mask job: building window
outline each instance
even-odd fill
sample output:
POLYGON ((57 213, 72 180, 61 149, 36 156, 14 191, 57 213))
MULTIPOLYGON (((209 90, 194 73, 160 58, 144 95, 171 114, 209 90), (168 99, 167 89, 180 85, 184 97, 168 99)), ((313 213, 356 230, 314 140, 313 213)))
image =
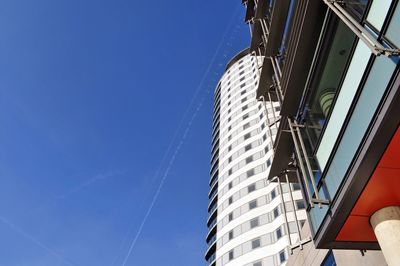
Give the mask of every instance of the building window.
POLYGON ((305 209, 305 205, 303 200, 297 200, 296 202, 297 210, 305 209))
POLYGON ((249 114, 245 114, 242 118, 242 120, 244 120, 248 118, 249 116, 249 114))
POLYGON ((257 218, 250 220, 250 228, 254 228, 259 226, 259 221, 258 216, 257 218))
POLYGON ((246 164, 247 164, 253 161, 253 156, 250 156, 246 158, 246 164))
POLYGON ((335 261, 335 259, 333 255, 333 252, 330 250, 326 256, 324 260, 321 265, 322 266, 335 266, 337 265, 335 261))
POLYGON ((285 250, 283 250, 279 252, 279 256, 280 264, 284 263, 286 260, 286 255, 285 250))
POLYGON ((253 262, 253 266, 263 266, 262 263, 262 261, 259 261, 254 263, 253 262))
POLYGON ((251 149, 251 144, 249 144, 245 146, 244 149, 245 152, 251 149))
POLYGON ((231 144, 228 148, 228 151, 231 151, 232 150, 232 146, 231 144))
POLYGON ((233 203, 233 198, 231 197, 229 197, 228 201, 229 205, 233 203))
POLYGON ((294 191, 300 190, 300 184, 298 183, 293 183, 292 186, 294 191))
POLYGON ((267 166, 268 168, 271 164, 271 160, 269 158, 267 161, 267 166))
POLYGON ((232 161, 232 156, 228 158, 228 163, 231 163, 232 161))
POLYGON ((244 95, 246 92, 246 90, 243 90, 241 93, 241 95, 244 95))
POLYGON ((318 75, 314 75, 314 79, 311 84, 315 84, 310 89, 309 95, 305 101, 304 113, 305 123, 304 133, 307 137, 305 144, 307 148, 312 151, 318 142, 323 128, 326 123, 333 106, 334 100, 341 83, 344 74, 347 69, 346 65, 352 56, 352 49, 356 36, 346 24, 341 20, 332 19, 327 25, 328 28, 334 26, 333 30, 329 34, 331 38, 325 38, 325 42, 328 42, 330 48, 321 56, 319 61, 316 66, 320 73, 318 75))
POLYGON ((233 212, 229 213, 228 218, 229 221, 232 221, 233 219, 233 213, 231 213, 233 212))
POLYGON ((273 200, 276 196, 276 192, 277 191, 273 190, 271 192, 271 200, 273 200))
POLYGON ((228 237, 230 241, 231 240, 234 238, 233 230, 229 231, 228 237))
POLYGON ((244 130, 250 127, 250 123, 245 123, 247 124, 243 125, 243 130, 244 130))
POLYGON ((249 185, 248 188, 248 193, 250 193, 256 190, 256 186, 254 182, 253 184, 249 185))
POLYGON ((234 252, 235 251, 231 250, 229 252, 229 261, 234 259, 234 252))
POLYGON ((257 239, 252 240, 251 244, 252 242, 252 249, 255 249, 260 247, 261 246, 261 242, 259 238, 257 239))
POLYGON ((240 87, 241 88, 245 87, 246 83, 245 82, 241 84, 240 87))
POLYGON ((241 103, 244 103, 247 99, 247 97, 244 97, 241 101, 241 103))
POLYGON ((254 169, 251 169, 247 171, 247 176, 248 178, 254 175, 255 173, 254 174, 254 169))
POLYGON ((231 181, 228 185, 228 189, 230 190, 231 188, 232 190, 233 184, 231 181))
POLYGON ((276 230, 276 235, 278 241, 282 236, 282 232, 281 228, 279 228, 276 230))
POLYGON ((249 208, 250 210, 256 208, 257 206, 257 200, 254 200, 249 203, 249 208))
POLYGON ((275 220, 279 215, 279 211, 278 208, 276 208, 273 210, 273 215, 275 220))
POLYGON ((232 169, 229 169, 228 171, 228 175, 231 175, 232 173, 232 169))
POLYGON ((248 133, 244 135, 244 140, 246 140, 252 136, 250 135, 252 134, 248 133))
POLYGON ((242 111, 244 111, 249 107, 246 105, 242 107, 242 111))

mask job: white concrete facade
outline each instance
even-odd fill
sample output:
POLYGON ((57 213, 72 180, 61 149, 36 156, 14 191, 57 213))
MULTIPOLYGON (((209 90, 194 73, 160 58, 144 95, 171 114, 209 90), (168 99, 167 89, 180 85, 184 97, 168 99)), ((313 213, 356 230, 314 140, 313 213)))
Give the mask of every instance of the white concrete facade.
MULTIPOLYGON (((211 174, 218 172, 214 177, 217 181, 211 180, 210 195, 213 195, 210 200, 209 210, 210 214, 209 224, 208 245, 209 265, 224 266, 270 266, 285 265, 288 257, 289 235, 293 244, 298 240, 297 228, 293 212, 293 206, 289 196, 289 185, 283 184, 283 195, 278 184, 267 181, 267 177, 273 154, 272 140, 277 130, 276 126, 270 129, 266 123, 264 105, 256 99, 256 89, 259 78, 258 63, 260 66, 262 58, 249 55, 242 52, 242 56, 236 56, 231 62, 219 82, 215 96, 218 115, 214 120, 218 119, 218 123, 214 123, 213 136, 219 140, 214 142, 211 174), (209 251, 215 248, 215 252, 209 251)), ((299 187, 291 185, 297 217, 302 225, 306 219, 301 193, 299 187)), ((267 104, 266 108, 274 108, 279 115, 279 104, 267 104)), ((274 120, 271 114, 270 121, 274 120)))

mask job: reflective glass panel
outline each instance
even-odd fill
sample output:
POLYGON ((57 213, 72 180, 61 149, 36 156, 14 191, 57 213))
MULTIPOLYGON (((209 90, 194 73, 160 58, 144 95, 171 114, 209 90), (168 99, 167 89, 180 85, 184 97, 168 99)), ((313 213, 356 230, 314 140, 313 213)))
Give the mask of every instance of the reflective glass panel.
POLYGON ((391 42, 397 46, 397 48, 400 48, 400 4, 398 4, 396 9, 394 13, 390 23, 387 31, 386 36, 391 42))
POLYGON ((369 21, 379 32, 381 29, 389 9, 392 1, 390 0, 374 0, 371 5, 367 18, 368 23, 369 21))
POLYGON ((330 120, 326 128, 317 151, 316 156, 318 160, 321 171, 323 171, 325 167, 341 129, 346 117, 366 67, 371 53, 369 48, 364 43, 359 41, 353 56, 340 92, 331 115, 330 120))
POLYGON ((344 0, 344 8, 352 14, 356 19, 360 21, 362 18, 366 10, 367 5, 369 1, 367 0, 344 0))
POLYGON ((341 80, 348 60, 351 55, 351 51, 355 38, 354 33, 340 20, 336 20, 333 25, 328 26, 327 32, 330 36, 330 29, 334 30, 333 39, 326 35, 324 47, 328 47, 322 49, 321 58, 316 68, 316 78, 311 85, 303 113, 305 128, 304 136, 310 143, 308 153, 313 153, 314 148, 320 136, 322 129, 326 122, 341 80))
POLYGON ((397 63, 394 58, 388 58, 384 56, 380 56, 376 58, 356 105, 330 166, 327 173, 325 181, 330 195, 335 195, 340 184, 343 179, 356 152, 375 114, 375 112, 380 102, 395 68, 397 63))

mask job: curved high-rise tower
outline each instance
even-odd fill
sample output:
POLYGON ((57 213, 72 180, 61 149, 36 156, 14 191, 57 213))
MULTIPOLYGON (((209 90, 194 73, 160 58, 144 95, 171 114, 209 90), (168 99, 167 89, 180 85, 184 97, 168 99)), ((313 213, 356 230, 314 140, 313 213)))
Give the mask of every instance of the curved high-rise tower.
POLYGON ((211 167, 211 173, 208 211, 209 217, 207 224, 209 230, 206 238, 207 248, 205 258, 211 266, 265 266, 284 265, 288 255, 288 247, 297 240, 298 230, 306 218, 301 193, 298 186, 292 185, 283 184, 267 181, 268 172, 273 158, 273 141, 279 122, 279 105, 272 102, 264 104, 256 100, 256 90, 259 79, 259 70, 258 65, 262 61, 262 57, 252 56, 247 49, 237 54, 228 64, 225 71, 216 88, 213 121, 211 167), (266 112, 266 108, 275 108, 274 112, 266 112), (265 113, 276 115, 271 115, 265 119, 265 113), (265 121, 270 121, 268 126, 265 121))

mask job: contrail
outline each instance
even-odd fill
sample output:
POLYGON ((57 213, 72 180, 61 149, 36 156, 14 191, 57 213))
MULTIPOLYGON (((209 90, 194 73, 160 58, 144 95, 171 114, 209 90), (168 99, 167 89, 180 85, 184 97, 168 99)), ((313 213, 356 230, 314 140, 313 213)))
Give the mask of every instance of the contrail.
POLYGON ((121 266, 125 266, 133 250, 147 220, 158 198, 166 179, 167 178, 177 156, 187 136, 192 125, 194 120, 199 112, 203 104, 205 96, 201 101, 188 124, 188 125, 183 135, 172 156, 169 161, 168 165, 164 173, 157 189, 154 195, 150 205, 145 215, 135 236, 131 244, 127 254, 121 266))
POLYGON ((0 216, 0 221, 2 222, 11 228, 18 233, 31 241, 54 256, 56 257, 66 265, 74 266, 77 265, 73 263, 63 257, 52 249, 42 243, 32 236, 25 232, 20 228, 6 219, 6 218, 0 216))
MULTIPOLYGON (((158 198, 162 188, 167 178, 177 156, 189 132, 194 120, 199 112, 205 100, 206 96, 204 96, 201 100, 187 125, 182 137, 173 154, 169 161, 167 168, 165 170, 158 187, 153 197, 149 207, 140 225, 136 234, 131 243, 128 251, 121 266, 125 266, 128 260, 131 255, 139 237, 148 218, 158 198)), ((156 173, 157 175, 165 159, 173 145, 183 123, 191 109, 194 102, 200 92, 207 77, 222 46, 226 36, 228 33, 234 21, 235 16, 238 11, 240 6, 238 6, 233 14, 227 27, 206 70, 196 90, 191 99, 188 107, 184 114, 182 119, 167 150, 161 163, 156 173)), ((209 94, 211 90, 207 90, 206 93, 209 94)))

